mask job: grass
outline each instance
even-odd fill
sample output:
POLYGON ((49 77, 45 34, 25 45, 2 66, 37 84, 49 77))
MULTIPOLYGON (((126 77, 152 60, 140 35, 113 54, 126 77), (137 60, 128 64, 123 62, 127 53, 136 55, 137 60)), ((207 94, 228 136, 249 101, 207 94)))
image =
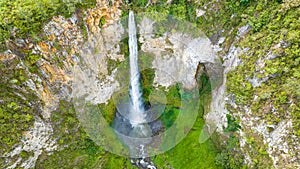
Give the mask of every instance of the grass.
MULTIPOLYGON (((201 88, 199 91, 200 97, 200 103, 198 112, 198 115, 192 128, 186 136, 175 147, 163 154, 157 156, 153 158, 153 162, 157 165, 158 168, 167 168, 171 167, 177 169, 216 169, 221 167, 216 164, 216 158, 219 152, 219 151, 214 144, 213 140, 209 139, 203 143, 199 143, 199 137, 205 122, 204 121, 203 116, 204 112, 203 105, 205 103, 204 98, 209 97, 210 93, 210 85, 209 81, 203 81, 203 77, 205 79, 208 77, 201 76, 202 83, 201 88)), ((171 97, 173 101, 174 100, 182 100, 187 99, 187 97, 191 97, 187 91, 182 95, 178 95, 178 85, 174 85, 176 86, 170 88, 167 97, 169 102, 171 97)), ((171 110, 166 112, 162 115, 161 119, 164 123, 164 125, 168 125, 171 119, 172 125, 176 118, 180 118, 176 112, 177 111, 176 107, 170 107, 171 110)), ((180 112, 191 114, 189 115, 185 114, 185 116, 191 116, 193 110, 194 112, 193 106, 187 106, 186 111, 180 112)), ((184 122, 180 123, 177 127, 190 125, 191 121, 186 119, 184 122)), ((179 130, 178 129, 176 132, 180 137, 179 130)), ((179 106, 184 106, 182 105, 179 104, 179 106)), ((173 104, 177 102, 174 101, 173 104)), ((172 106, 178 105, 176 104, 172 106)))
POLYGON ((213 143, 210 139, 205 142, 201 144, 198 142, 200 133, 203 126, 204 120, 199 116, 193 128, 181 142, 172 149, 161 155, 159 155, 153 158, 153 162, 157 165, 158 168, 169 168, 166 166, 170 165, 172 168, 179 169, 216 169, 222 167, 215 165, 215 158, 218 152, 213 143))

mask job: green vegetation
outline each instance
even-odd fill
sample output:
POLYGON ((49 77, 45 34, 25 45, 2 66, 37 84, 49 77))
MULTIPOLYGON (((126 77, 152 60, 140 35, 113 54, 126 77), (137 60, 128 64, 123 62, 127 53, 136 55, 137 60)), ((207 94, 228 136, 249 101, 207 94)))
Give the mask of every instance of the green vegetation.
POLYGON ((146 8, 144 8, 149 0, 143 0, 141 1, 132 1, 132 2, 129 7, 132 10, 139 12, 149 12, 149 14, 153 14, 158 20, 162 15, 160 14, 168 14, 172 16, 187 20, 187 21, 194 22, 196 19, 196 13, 195 11, 197 6, 193 1, 177 0, 173 0, 170 4, 165 0, 161 0, 154 3, 146 8))
MULTIPOLYGON (((299 99, 300 69, 300 47, 300 32, 299 26, 300 10, 299 5, 291 5, 287 2, 279 0, 263 1, 252 0, 198 1, 173 0, 169 5, 166 0, 155 2, 147 8, 144 8, 149 0, 132 1, 129 8, 139 12, 148 12, 148 15, 157 21, 156 30, 158 36, 175 28, 182 31, 193 32, 183 29, 184 23, 167 27, 163 25, 172 25, 172 20, 167 20, 161 15, 170 15, 177 19, 183 19, 191 22, 191 25, 199 28, 214 41, 221 36, 226 37, 221 54, 225 54, 235 39, 239 27, 249 24, 251 31, 235 45, 249 50, 239 56, 243 63, 227 74, 227 92, 233 95, 237 107, 226 105, 230 112, 227 116, 228 125, 224 130, 228 135, 227 143, 220 150, 216 148, 211 139, 202 144, 198 144, 198 138, 203 126, 203 116, 205 108, 205 103, 200 103, 199 115, 193 128, 183 140, 171 150, 162 155, 154 156, 153 161, 161 168, 213 168, 247 168, 244 164, 244 158, 239 146, 239 135, 235 132, 241 129, 238 118, 234 119, 232 114, 244 113, 243 107, 247 106, 254 115, 266 120, 268 124, 277 124, 291 116, 293 123, 293 133, 300 138, 300 103, 299 99), (255 87, 248 81, 253 78, 268 79, 259 86, 255 87), (196 8, 203 9, 206 13, 202 16, 196 17, 196 8), (258 62, 263 63, 259 67, 258 62)), ((42 26, 54 16, 59 15, 70 16, 77 9, 91 7, 95 4, 95 0, 90 1, 86 0, 45 0, 41 1, 29 0, 0 0, 0 52, 8 48, 20 56, 21 60, 13 59, 0 63, 0 154, 4 155, 11 150, 13 145, 18 143, 26 130, 33 126, 34 116, 38 115, 42 104, 34 93, 25 83, 29 78, 29 72, 39 74, 39 68, 36 64, 42 56, 32 54, 24 49, 14 50, 17 38, 25 38, 31 42, 39 42, 44 36, 40 33, 42 26)), ((43 153, 38 160, 35 168, 121 168, 133 168, 129 163, 129 159, 110 154, 93 142, 80 125, 76 117, 73 106, 65 101, 61 101, 59 109, 52 113, 52 119, 54 130, 54 136, 59 144, 59 149, 50 155, 43 153)), ((182 98, 177 85, 170 87, 167 93, 164 88, 155 89, 152 85, 154 77, 154 70, 149 68, 147 64, 151 62, 153 58, 146 53, 140 53, 140 64, 143 69, 141 73, 145 102, 149 104, 151 93, 162 92, 166 93, 166 110, 160 117, 166 129, 172 125, 178 116, 182 98)), ((249 154, 254 163, 252 168, 270 168, 272 162, 266 151, 268 146, 263 143, 262 136, 254 133, 251 129, 243 128, 247 143, 244 148, 249 154)), ((106 104, 102 104, 97 106, 108 123, 112 122, 116 108, 115 98, 122 96, 128 91, 127 87, 123 89, 106 104)), ((211 87, 208 83, 209 77, 202 75, 199 82, 201 97, 210 98, 211 87)), ((108 60, 109 74, 117 66, 121 72, 118 76, 119 80, 124 78, 120 76, 129 68, 128 63, 108 60)), ((121 44, 121 52, 128 59, 128 39, 124 39, 121 44)), ((23 152, 19 155, 24 158, 32 155, 32 152, 23 152)), ((55 56, 53 64, 57 64, 61 61, 55 56)), ((103 26, 105 19, 101 18, 99 27, 103 26)), ((0 157, 0 165, 4 164, 4 159, 0 157)), ((129 15, 124 9, 123 16, 129 15)), ((56 42, 55 47, 61 48, 56 42)), ((81 22, 81 28, 86 29, 81 22)))
MULTIPOLYGON (((300 116, 299 111, 300 107, 299 102, 299 71, 299 23, 300 11, 298 5, 290 6, 288 3, 284 4, 280 1, 249 1, 243 4, 242 1, 228 1, 224 3, 221 2, 214 4, 219 11, 217 13, 211 12, 206 13, 206 16, 200 18, 208 35, 214 35, 222 29, 225 29, 221 36, 227 36, 226 40, 223 46, 226 52, 234 39, 238 28, 247 24, 252 28, 245 38, 241 39, 236 45, 240 47, 249 49, 248 51, 239 56, 243 63, 227 74, 227 92, 234 95, 234 101, 237 105, 237 108, 227 105, 229 110, 232 115, 238 112, 243 113, 245 106, 249 107, 253 115, 265 120, 270 124, 278 125, 276 124, 287 119, 287 111, 292 115, 294 129, 293 130, 294 134, 299 136, 299 120, 300 116), (259 86, 253 86, 248 80, 254 78, 261 79, 269 78, 259 86), (220 21, 209 25, 214 19, 220 21)), ((255 162, 254 167, 270 167, 272 163, 265 150, 267 146, 262 142, 262 137, 255 133, 250 129, 244 127, 245 136, 249 138, 245 148, 251 158, 255 162)), ((235 151, 234 155, 242 154, 242 152, 235 151)), ((231 127, 236 128, 235 125, 231 125, 230 130, 231 127)), ((224 166, 231 166, 229 163, 224 166)))
POLYGON ((31 0, 18 0, 14 1, 6 0, 0 0, 0 37, 0 51, 4 51, 6 47, 5 42, 17 38, 22 38, 29 37, 33 41, 40 40, 40 31, 43 24, 50 20, 53 16, 60 15, 69 16, 78 8, 84 8, 91 7, 95 4, 95 0, 90 1, 88 0, 66 0, 62 1, 58 0, 45 0, 41 1, 31 0))
POLYGON ((243 155, 239 152, 239 141, 238 137, 233 134, 232 133, 229 137, 228 141, 227 139, 227 144, 225 148, 219 153, 218 154, 216 158, 216 164, 222 166, 222 168, 229 169, 236 169, 247 168, 243 163, 244 159, 243 155))
POLYGON ((241 127, 238 123, 234 118, 235 117, 233 117, 229 114, 226 115, 226 116, 228 124, 228 125, 225 129, 224 127, 224 132, 234 132, 239 130, 240 128, 241 130, 241 127))
MULTIPOLYGON (((23 132, 28 130, 33 124, 34 116, 39 110, 41 103, 39 102, 37 97, 31 89, 25 84, 28 79, 28 71, 23 67, 19 65, 21 61, 17 59, 13 59, 4 63, 0 62, 0 70, 1 74, 0 81, 0 141, 1 150, 0 148, 0 154, 4 155, 11 150, 12 146, 19 142, 23 135, 23 132)), ((1 157, 0 162, 1 164, 2 159, 1 157)))
POLYGON ((99 113, 100 111, 107 122, 108 124, 109 122, 109 124, 113 122, 114 117, 117 110, 116 107, 117 106, 113 99, 110 99, 107 104, 103 103, 98 105, 99 111, 99 113))
POLYGON ((52 113, 52 119, 54 130, 54 137, 58 139, 59 146, 59 150, 54 152, 52 155, 48 155, 45 153, 40 156, 36 165, 36 168, 51 169, 84 168, 91 168, 95 169, 100 168, 118 168, 122 166, 129 168, 133 168, 132 167, 129 162, 128 158, 121 157, 111 154, 107 152, 100 146, 95 144, 86 133, 80 125, 77 119, 75 111, 73 105, 65 101, 61 101, 60 104, 59 109, 52 113))
POLYGON ((236 103, 242 107, 246 105, 251 107, 252 112, 263 117, 271 124, 276 124, 286 117, 286 112, 290 112, 293 118, 295 134, 299 136, 298 132, 300 128, 299 119, 300 118, 299 111, 300 107, 299 102, 299 80, 300 74, 299 57, 300 53, 299 46, 299 20, 300 12, 299 8, 292 8, 288 11, 283 9, 281 4, 276 1, 269 1, 266 3, 260 2, 253 4, 252 9, 248 8, 244 11, 249 19, 249 23, 253 29, 246 38, 239 43, 242 47, 251 49, 247 53, 240 56, 244 63, 239 66, 233 71, 228 74, 228 91, 234 94, 236 103), (260 78, 258 79, 268 78, 268 80, 255 88, 248 82, 247 78, 260 78), (264 60, 264 66, 259 69, 257 65, 258 60, 264 60), (255 18, 249 14, 255 10, 258 14, 258 18, 255 18), (271 113, 272 106, 278 115, 275 118, 271 113), (253 102, 254 95, 259 97, 253 102))
POLYGON ((223 128, 224 132, 229 134, 229 138, 227 139, 226 144, 222 149, 223 150, 219 153, 218 154, 216 158, 216 164, 221 165, 223 168, 228 169, 235 169, 246 168, 246 167, 243 163, 244 158, 242 154, 240 152, 239 143, 240 145, 239 140, 236 133, 235 132, 242 128, 241 127, 236 120, 236 119, 229 114, 226 115, 227 121, 227 127, 225 128, 226 127, 223 128))
MULTIPOLYGON (((175 85, 169 87, 167 92, 165 92, 166 96, 166 106, 164 112, 161 116, 160 119, 163 123, 166 129, 167 129, 171 126, 172 126, 176 119, 180 110, 182 97, 181 99, 180 89, 180 85, 179 84, 175 84, 175 85)), ((163 90, 162 88, 161 90, 163 90)))
POLYGON ((159 155, 153 158, 153 162, 160 168, 168 168, 169 165, 173 168, 187 169, 191 168, 192 169, 214 169, 221 168, 215 163, 215 159, 218 151, 211 140, 209 140, 202 144, 198 143, 199 135, 204 123, 202 117, 199 117, 196 122, 193 128, 196 129, 191 130, 183 140, 177 145, 169 151, 161 155, 159 155))
MULTIPOLYGON (((150 102, 150 95, 153 94, 158 91, 158 90, 154 88, 153 83, 155 75, 155 70, 149 66, 152 62, 154 58, 154 56, 148 53, 147 53, 140 51, 139 54, 139 66, 141 77, 141 85, 143 92, 143 96, 145 104, 149 104, 150 102)), ((159 98, 156 99, 159 100, 159 98)))
MULTIPOLYGON (((210 83, 206 83, 203 81, 203 87, 199 89, 200 97, 200 103, 197 118, 191 130, 187 135, 180 143, 170 150, 163 154, 157 156, 153 158, 154 163, 160 168, 168 168, 168 167, 184 169, 188 168, 199 169, 214 169, 221 168, 220 164, 215 163, 216 156, 219 151, 214 144, 214 142, 210 139, 200 145, 199 140, 199 136, 204 125, 204 121, 203 116, 207 110, 203 108, 207 98, 209 99, 210 91, 206 91, 207 93, 203 92, 210 87, 210 83)), ((178 103, 176 100, 180 101, 182 99, 179 93, 178 89, 179 85, 175 85, 171 87, 167 93, 167 97, 168 103, 166 110, 162 115, 161 119, 164 123, 164 125, 171 125, 176 118, 178 111, 179 111, 173 103, 178 103)), ((202 75, 202 80, 209 77, 202 75)), ((180 103, 176 106, 180 107, 180 103)))
POLYGON ((103 17, 101 17, 99 23, 99 27, 102 28, 102 27, 105 23, 105 18, 103 17))
MULTIPOLYGON (((141 82, 143 93, 144 102, 147 104, 149 104, 149 97, 151 93, 155 90, 153 86, 153 82, 155 74, 155 73, 154 69, 149 69, 151 68, 143 70, 141 72, 141 82)), ((150 63, 152 62, 147 62, 150 63)))

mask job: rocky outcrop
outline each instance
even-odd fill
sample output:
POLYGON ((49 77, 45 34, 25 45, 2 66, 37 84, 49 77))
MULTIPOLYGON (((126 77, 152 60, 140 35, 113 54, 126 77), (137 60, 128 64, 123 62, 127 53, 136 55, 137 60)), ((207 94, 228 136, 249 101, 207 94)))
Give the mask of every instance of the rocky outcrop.
MULTIPOLYGON (((156 36, 156 32, 152 32, 154 28, 152 27, 155 22, 146 17, 144 17, 139 25, 140 29, 140 40, 142 44, 141 49, 143 51, 154 55, 154 59, 152 63, 152 66, 155 70, 154 84, 158 85, 168 87, 177 83, 183 84, 185 88, 193 88, 197 85, 195 77, 199 63, 208 63, 219 64, 220 62, 217 57, 214 53, 212 49, 212 45, 209 39, 205 36, 193 37, 190 35, 194 32, 185 33, 177 32, 168 32, 164 34, 160 37, 154 38, 156 36)), ((200 32, 202 30, 197 30, 200 32)))
POLYGON ((14 148, 14 150, 6 155, 6 158, 12 158, 18 155, 23 151, 27 152, 31 152, 34 156, 31 156, 27 159, 23 159, 22 157, 18 157, 17 160, 7 167, 8 169, 17 167, 18 166, 25 168, 34 168, 36 162, 38 158, 42 153, 43 152, 50 153, 58 148, 55 141, 51 136, 53 132, 52 127, 50 123, 46 122, 41 119, 37 117, 34 123, 34 127, 28 131, 24 133, 24 137, 22 140, 22 144, 21 144, 14 148))
POLYGON ((206 121, 208 126, 210 126, 210 132, 214 132, 216 128, 219 133, 223 133, 223 127, 227 127, 227 123, 226 114, 228 114, 228 112, 225 105, 228 98, 226 98, 226 74, 236 66, 240 63, 239 62, 238 55, 240 54, 241 50, 240 48, 235 48, 237 47, 232 46, 229 51, 227 57, 226 55, 223 59, 225 60, 223 64, 224 68, 223 77, 223 81, 221 85, 219 87, 212 91, 212 99, 210 107, 210 111, 205 116, 206 121))
MULTIPOLYGON (((276 168, 296 168, 300 165, 296 162, 298 158, 297 153, 299 150, 299 146, 294 143, 299 143, 299 139, 293 133, 292 119, 290 113, 286 111, 286 116, 277 124, 270 124, 263 116, 251 111, 251 106, 259 96, 254 96, 252 100, 248 104, 248 106, 241 106, 235 103, 235 93, 226 92, 226 74, 231 71, 235 71, 235 67, 239 65, 244 61, 239 58, 240 55, 247 55, 248 48, 243 49, 236 45, 238 41, 246 35, 250 27, 247 25, 238 29, 238 35, 225 56, 223 56, 224 76, 223 84, 218 89, 213 91, 212 94, 213 95, 211 104, 210 111, 206 116, 206 120, 211 126, 209 131, 215 131, 210 129, 215 127, 219 133, 223 133, 223 127, 227 126, 226 114, 232 114, 239 120, 242 127, 240 131, 238 131, 240 138, 240 147, 245 159, 245 163, 249 166, 254 166, 258 159, 254 158, 253 156, 258 153, 262 155, 265 155, 273 161, 266 165, 272 165, 276 168), (228 105, 232 108, 229 112, 225 106, 228 105)), ((265 71, 265 61, 276 57, 270 52, 265 58, 260 58, 256 61, 255 72, 265 71)), ((272 76, 261 78, 256 78, 254 74, 254 78, 246 78, 253 88, 257 88, 274 76, 272 76)), ((276 118, 276 109, 270 103, 269 106, 263 108, 265 113, 271 112, 276 118)))
MULTIPOLYGON (((35 114, 35 121, 33 125, 27 132, 23 133, 21 142, 14 146, 13 150, 5 155, 6 161, 6 168, 14 168, 18 167, 29 168, 34 168, 37 160, 42 153, 50 154, 59 147, 56 142, 56 138, 53 137, 53 132, 51 120, 51 114, 59 105, 59 100, 65 100, 70 101, 72 97, 72 84, 74 81, 74 75, 78 78, 82 77, 84 81, 87 75, 76 65, 81 58, 94 65, 91 69, 100 73, 104 76, 108 74, 107 67, 107 62, 108 58, 114 60, 124 60, 124 56, 119 54, 119 48, 114 48, 116 43, 118 43, 120 38, 114 35, 119 31, 111 31, 118 29, 119 24, 112 25, 114 21, 120 18, 121 12, 119 9, 121 2, 116 0, 110 8, 108 1, 98 1, 96 7, 80 14, 74 13, 71 18, 65 18, 62 16, 56 16, 48 23, 43 27, 43 33, 46 38, 37 43, 32 43, 27 40, 18 40, 18 47, 25 51, 30 51, 30 57, 38 59, 29 61, 31 65, 21 61, 21 65, 27 69, 28 80, 23 84, 27 87, 41 100, 42 104, 40 114, 35 114), (98 47, 102 48, 101 52, 105 51, 100 58, 100 60, 93 60, 95 58, 89 47, 94 50, 98 47), (88 36, 88 42, 84 44, 85 33, 80 24, 86 25, 88 36), (101 17, 104 17, 103 28, 98 27, 101 17), (103 39, 97 36, 102 36, 111 41, 104 45, 103 39), (36 65, 38 69, 34 72, 28 69, 36 65), (22 152, 30 153, 29 157, 22 157, 22 152), (99 32, 105 28, 104 32, 99 32)), ((113 77, 108 75, 105 80, 101 81, 98 85, 107 87, 97 92, 95 90, 87 91, 101 97, 98 101, 102 103, 109 99, 117 84, 113 85, 108 81, 113 81, 113 77)), ((0 61, 4 62, 7 60, 20 57, 11 53, 11 50, 0 54, 0 61)), ((98 80, 86 79, 88 83, 98 80)), ((94 90, 100 86, 94 86, 94 90)), ((94 74, 99 78, 99 75, 94 74)))
POLYGON ((108 25, 114 24, 116 20, 119 20, 121 15, 121 11, 120 9, 122 2, 123 1, 114 1, 110 7, 110 2, 108 1, 101 0, 97 0, 97 4, 95 8, 93 9, 88 9, 87 13, 88 15, 86 19, 87 24, 89 29, 91 33, 99 33, 99 30, 100 32, 102 26, 105 27, 108 25))

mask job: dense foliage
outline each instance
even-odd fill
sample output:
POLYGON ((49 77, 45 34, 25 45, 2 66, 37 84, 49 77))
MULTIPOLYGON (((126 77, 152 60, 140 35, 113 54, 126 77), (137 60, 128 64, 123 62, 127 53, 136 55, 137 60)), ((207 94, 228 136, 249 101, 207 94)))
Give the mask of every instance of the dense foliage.
POLYGON ((95 0, 89 1, 91 0, 43 0, 39 1, 35 0, 17 0, 13 1, 7 0, 0 0, 0 51, 3 51, 6 47, 6 43, 11 40, 18 38, 29 38, 34 41, 41 39, 40 34, 43 24, 50 20, 53 16, 60 15, 69 16, 75 12, 76 8, 85 8, 93 6, 95 4, 95 0))

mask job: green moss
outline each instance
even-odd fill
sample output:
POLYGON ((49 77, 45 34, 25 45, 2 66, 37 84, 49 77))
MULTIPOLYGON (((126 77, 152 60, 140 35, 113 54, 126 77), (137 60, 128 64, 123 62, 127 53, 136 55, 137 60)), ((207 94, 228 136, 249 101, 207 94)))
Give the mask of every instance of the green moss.
POLYGON ((98 27, 99 26, 101 29, 102 27, 105 23, 105 18, 103 17, 101 17, 99 23, 98 27))
POLYGON ((118 61, 116 61, 112 59, 107 59, 107 65, 108 75, 111 75, 112 71, 116 69, 120 64, 120 62, 118 61))
MULTIPOLYGON (((154 163, 160 168, 192 168, 223 168, 215 162, 216 156, 219 151, 216 147, 211 139, 210 139, 200 145, 199 140, 199 136, 202 130, 204 123, 203 117, 205 109, 204 108, 205 100, 210 97, 211 87, 209 82, 209 78, 204 74, 198 78, 199 84, 200 103, 197 118, 192 128, 184 139, 180 143, 170 150, 163 154, 157 156, 153 158, 154 163)), ((168 92, 166 92, 167 102, 166 108, 164 112, 160 118, 163 122, 166 129, 172 125, 176 119, 182 105, 181 104, 182 99, 188 99, 189 96, 187 91, 183 92, 186 94, 182 95, 180 93, 180 85, 176 84, 168 88, 168 92)), ((187 113, 195 110, 190 110, 185 113, 187 113)), ((179 125, 185 125, 183 124, 176 124, 179 125)))
POLYGON ((228 125, 226 126, 228 127, 224 128, 224 132, 234 132, 239 130, 240 128, 241 130, 241 127, 235 119, 234 117, 233 117, 229 114, 226 115, 228 125))
POLYGON ((113 99, 110 99, 107 104, 103 103, 104 104, 100 104, 98 105, 99 109, 99 110, 102 114, 106 121, 110 124, 112 122, 113 122, 114 117, 117 110, 116 107, 117 106, 113 99))
POLYGON ((167 92, 166 93, 162 87, 159 91, 163 91, 166 95, 166 106, 164 111, 160 117, 159 118, 163 123, 166 129, 167 129, 172 126, 176 119, 180 111, 181 103, 181 99, 180 88, 179 84, 175 84, 175 85, 169 87, 167 92))
POLYGON ((244 158, 240 151, 239 146, 239 139, 234 135, 236 134, 231 134, 226 144, 227 144, 225 148, 219 153, 218 154, 216 158, 216 162, 217 164, 222 166, 222 168, 229 169, 233 169, 248 168, 243 164, 244 162, 244 158))
MULTIPOLYGON (((237 131, 241 129, 241 127, 236 120, 236 119, 229 114, 226 115, 227 121, 227 128, 223 127, 224 132, 228 134, 229 138, 226 140, 226 144, 222 144, 221 148, 221 152, 219 152, 216 158, 216 164, 220 165, 223 167, 221 168, 232 169, 247 168, 247 167, 244 163, 244 157, 242 152, 240 148, 240 144, 239 139, 236 132, 237 131)), ((254 141, 251 137, 250 142, 254 141)), ((230 110, 232 109, 227 109, 230 110)))
POLYGON ((271 166, 273 162, 266 150, 268 148, 267 144, 264 144, 262 136, 259 135, 254 133, 253 131, 247 131, 245 134, 246 139, 248 144, 247 145, 246 143, 244 148, 248 153, 250 157, 253 161, 254 162, 253 167, 258 168, 262 167, 267 168, 271 166))
POLYGON ((135 167, 134 166, 130 164, 130 159, 125 157, 121 157, 113 154, 107 154, 107 156, 105 156, 105 157, 102 161, 101 168, 107 169, 118 168, 122 167, 128 169, 133 169, 137 168, 135 167))
POLYGON ((154 80, 155 73, 153 69, 148 69, 141 71, 141 81, 143 93, 143 96, 145 104, 149 104, 149 97, 151 93, 156 92, 153 90, 155 90, 152 84, 153 84, 153 80, 154 80))
POLYGON ((98 166, 95 166, 100 159, 105 153, 99 146, 95 146, 93 142, 89 140, 83 140, 83 142, 79 145, 70 146, 68 149, 63 149, 65 150, 55 152, 51 155, 49 156, 45 154, 43 154, 40 156, 36 165, 37 168, 52 169, 57 169, 61 168, 65 169, 70 168, 98 168, 98 166))
POLYGON ((0 96, 1 100, 0 105, 0 145, 1 147, 0 154, 5 154, 12 149, 13 146, 19 142, 23 135, 23 132, 28 130, 33 124, 34 119, 34 115, 39 111, 38 108, 40 104, 37 97, 34 93, 34 91, 28 90, 21 90, 26 86, 25 82, 29 78, 24 67, 17 66, 20 62, 16 59, 9 61, 5 63, 0 62, 0 72, 2 73, 0 79, 0 96))
POLYGON ((38 55, 30 55, 27 57, 26 58, 31 65, 35 64, 42 56, 38 55))
POLYGON ((212 86, 211 85, 209 76, 205 74, 201 74, 199 78, 201 79, 197 79, 197 82, 200 89, 201 89, 199 94, 202 95, 207 94, 205 95, 209 95, 210 94, 212 90, 212 86))

